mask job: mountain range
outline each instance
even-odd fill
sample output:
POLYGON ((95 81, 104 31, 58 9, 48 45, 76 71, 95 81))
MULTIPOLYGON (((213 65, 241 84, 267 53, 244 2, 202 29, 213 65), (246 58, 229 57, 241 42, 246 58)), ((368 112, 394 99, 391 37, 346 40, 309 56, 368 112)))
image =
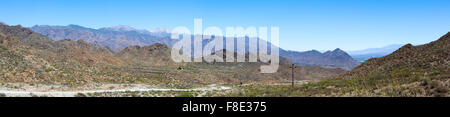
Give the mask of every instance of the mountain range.
MULTIPOLYGON (((110 49, 115 52, 118 52, 123 49, 130 46, 145 46, 152 45, 158 43, 164 44, 170 47, 174 45, 178 40, 169 38, 170 36, 170 31, 166 30, 150 31, 136 29, 128 26, 116 26, 112 27, 95 29, 83 27, 77 25, 59 26, 37 25, 30 28, 33 31, 49 37, 52 39, 57 40, 69 39, 74 40, 83 40, 90 43, 101 45, 110 49)), ((324 53, 321 53, 317 51, 309 51, 303 52, 291 51, 285 50, 280 48, 280 56, 284 57, 298 65, 315 66, 319 66, 329 68, 341 68, 349 70, 360 64, 340 48, 333 51, 329 51, 324 53)), ((249 50, 248 37, 246 37, 246 53, 249 50)), ((203 42, 205 46, 206 44, 213 39, 205 39, 203 42)))
MULTIPOLYGON (((29 29, 21 26, 10 26, 0 23, 0 81, 10 83, 45 84, 55 84, 69 86, 74 86, 100 84, 108 83, 117 84, 149 84, 160 87, 189 88, 207 84, 230 84, 256 82, 283 82, 290 81, 290 65, 293 63, 284 58, 280 58, 280 67, 276 73, 270 74, 266 74, 260 73, 260 66, 266 64, 261 62, 253 63, 244 62, 242 63, 208 63, 204 62, 196 63, 177 63, 173 62, 169 55, 172 49, 168 45, 157 43, 152 45, 140 46, 129 46, 117 52, 113 51, 100 43, 90 43, 82 39, 75 40, 65 39, 55 40, 40 34, 36 33, 29 29)), ((322 80, 334 77, 345 72, 343 69, 332 69, 315 66, 300 66, 294 72, 298 74, 295 78, 299 80, 322 80)), ((81 34, 89 34, 88 30, 81 27, 70 26, 74 28, 80 28, 84 30, 75 30, 81 34)), ((131 34, 137 32, 126 32, 121 34, 131 34)))
POLYGON ((360 64, 344 51, 338 48, 332 51, 327 51, 323 53, 320 52, 316 50, 307 51, 305 52, 289 51, 281 50, 279 55, 288 59, 298 65, 313 66, 320 66, 328 68, 343 68, 349 70, 350 70, 359 65, 360 64))
POLYGON ((62 40, 66 39, 77 40, 83 40, 89 43, 98 44, 102 45, 109 48, 114 51, 117 52, 129 46, 144 46, 151 45, 156 43, 160 43, 168 45, 173 45, 177 40, 170 39, 168 33, 164 32, 153 32, 142 30, 135 29, 127 26, 115 26, 113 27, 96 29, 88 28, 76 25, 60 26, 53 26, 41 25, 39 26, 34 26, 30 29, 45 36, 49 37, 54 40, 62 40))

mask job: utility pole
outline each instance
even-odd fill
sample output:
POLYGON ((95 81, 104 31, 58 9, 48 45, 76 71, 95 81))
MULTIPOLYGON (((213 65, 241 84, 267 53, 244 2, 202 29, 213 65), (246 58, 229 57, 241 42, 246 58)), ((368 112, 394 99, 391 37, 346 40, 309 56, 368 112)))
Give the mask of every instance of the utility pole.
POLYGON ((290 67, 292 71, 292 86, 293 88, 295 84, 293 83, 295 83, 294 74, 294 69, 296 68, 295 64, 291 64, 293 65, 290 67))

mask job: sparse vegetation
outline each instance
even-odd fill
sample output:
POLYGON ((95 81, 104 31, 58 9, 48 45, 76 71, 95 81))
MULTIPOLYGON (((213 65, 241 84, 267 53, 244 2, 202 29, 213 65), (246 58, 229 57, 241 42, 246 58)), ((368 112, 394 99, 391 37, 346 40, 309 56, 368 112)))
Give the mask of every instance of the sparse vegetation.
MULTIPOLYGON (((311 96, 316 97, 328 96, 333 97, 362 97, 416 97, 439 96, 437 97, 446 96, 450 96, 449 89, 450 74, 441 74, 438 76, 427 76, 425 77, 421 74, 412 75, 413 71, 402 72, 403 76, 408 76, 406 77, 393 77, 379 73, 375 73, 366 77, 362 77, 340 78, 327 80, 314 83, 309 83, 294 87, 288 86, 271 86, 259 85, 239 87, 238 89, 228 94, 218 95, 220 96, 243 97, 261 97, 265 96, 274 97, 307 97, 311 96)), ((393 72, 393 74, 397 74, 399 72, 393 72)))
MULTIPOLYGON (((249 63, 220 63, 216 62, 210 63, 203 62, 199 63, 175 63, 169 58, 171 48, 166 45, 158 44, 143 47, 135 46, 129 47, 117 53, 113 52, 109 49, 82 41, 75 41, 69 40, 53 41, 47 37, 34 33, 30 30, 19 26, 9 26, 0 24, 0 43, 1 47, 0 56, 0 75, 2 82, 1 86, 8 85, 2 83, 24 83, 37 88, 38 84, 63 85, 74 89, 78 86, 98 84, 149 84, 156 86, 168 88, 187 89, 206 86, 212 84, 224 84, 234 86, 233 90, 217 92, 199 91, 172 91, 162 92, 158 91, 140 92, 129 91, 125 92, 120 92, 76 94, 77 97, 107 97, 111 96, 136 97, 146 97, 150 96, 161 97, 187 97, 210 96, 245 97, 269 97, 340 96, 346 97, 351 96, 396 97, 449 96, 450 69, 449 60, 450 55, 449 34, 438 40, 429 44, 418 46, 407 45, 390 55, 380 58, 369 60, 353 70, 344 74, 345 70, 341 69, 331 69, 314 66, 300 66, 295 70, 296 80, 308 80, 308 83, 292 87, 288 85, 253 85, 252 83, 270 84, 290 81, 291 72, 289 66, 293 63, 281 57, 279 72, 272 74, 263 74, 259 72, 260 66, 266 64, 261 62, 249 63)), ((227 55, 225 50, 214 53, 227 55)), ((103 89, 115 89, 118 87, 110 86, 103 89)), ((16 89, 24 87, 14 85, 10 86, 16 89)), ((33 94, 29 95, 38 96, 33 94)))

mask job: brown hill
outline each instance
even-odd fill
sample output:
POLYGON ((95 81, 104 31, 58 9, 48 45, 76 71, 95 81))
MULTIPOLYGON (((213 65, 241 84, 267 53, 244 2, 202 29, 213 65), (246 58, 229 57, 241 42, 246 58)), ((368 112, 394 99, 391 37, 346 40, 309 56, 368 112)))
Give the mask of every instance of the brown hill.
POLYGON ((91 66, 99 64, 100 65, 116 65, 121 66, 125 64, 122 60, 115 57, 113 52, 107 48, 96 45, 93 45, 86 42, 82 40, 75 41, 69 40, 61 40, 55 42, 55 48, 51 50, 54 51, 59 57, 67 59, 74 59, 81 63, 82 63, 88 66, 91 66))
POLYGON ((450 33, 448 33, 439 39, 427 44, 416 46, 409 44, 406 45, 389 55, 384 57, 371 59, 365 62, 353 70, 340 76, 340 78, 334 80, 326 81, 322 87, 337 87, 335 89, 339 89, 340 94, 334 93, 341 96, 345 95, 372 96, 412 96, 416 97, 429 96, 450 96, 450 33))
POLYGON ((450 33, 447 33, 438 40, 425 45, 415 46, 408 44, 400 48, 400 49, 389 55, 384 57, 371 59, 365 62, 350 72, 345 74, 344 77, 353 76, 366 76, 375 73, 391 74, 392 73, 397 74, 400 72, 411 72, 415 71, 424 75, 440 73, 450 73, 450 33))
POLYGON ((127 78, 120 78, 127 74, 125 73, 117 74, 109 69, 102 69, 108 66, 105 64, 96 64, 98 63, 121 64, 120 60, 112 58, 109 62, 110 57, 103 53, 94 53, 93 50, 103 50, 101 49, 96 49, 87 43, 70 41, 62 41, 56 42, 44 36, 40 35, 20 26, 11 26, 0 24, 0 40, 2 49, 0 51, 0 65, 1 69, 0 74, 0 79, 5 82, 36 83, 69 84, 67 85, 84 84, 97 82, 116 81, 127 78))
POLYGON ((52 42, 53 41, 49 38, 41 35, 42 34, 35 33, 29 29, 27 28, 25 28, 19 25, 17 26, 10 26, 0 23, 0 32, 1 32, 5 35, 7 35, 13 38, 17 39, 23 43, 32 47, 40 48, 44 49, 51 48, 53 47, 52 42))
POLYGON ((131 46, 124 49, 117 53, 116 56, 124 60, 126 60, 136 65, 145 65, 149 66, 150 65, 157 66, 161 66, 176 65, 176 63, 172 61, 171 56, 171 48, 168 46, 163 44, 157 43, 149 46, 142 46, 144 47, 138 46, 131 46))

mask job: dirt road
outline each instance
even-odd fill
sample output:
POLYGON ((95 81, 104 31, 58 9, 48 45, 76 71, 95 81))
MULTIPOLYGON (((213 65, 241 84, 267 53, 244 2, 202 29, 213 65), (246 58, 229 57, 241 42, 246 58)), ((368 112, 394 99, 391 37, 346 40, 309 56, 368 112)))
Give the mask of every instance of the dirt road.
POLYGON ((65 91, 31 91, 16 89, 18 90, 10 90, 3 88, 0 89, 0 94, 3 94, 8 97, 28 97, 37 96, 58 97, 73 97, 79 93, 83 94, 94 93, 104 93, 125 92, 129 92, 129 91, 133 92, 137 91, 141 92, 156 91, 160 91, 164 92, 171 91, 215 91, 230 90, 231 88, 232 87, 214 85, 210 85, 208 86, 199 88, 187 89, 180 89, 160 88, 151 87, 153 88, 144 87, 140 86, 141 87, 129 87, 118 89, 111 89, 91 90, 85 90, 65 91))

